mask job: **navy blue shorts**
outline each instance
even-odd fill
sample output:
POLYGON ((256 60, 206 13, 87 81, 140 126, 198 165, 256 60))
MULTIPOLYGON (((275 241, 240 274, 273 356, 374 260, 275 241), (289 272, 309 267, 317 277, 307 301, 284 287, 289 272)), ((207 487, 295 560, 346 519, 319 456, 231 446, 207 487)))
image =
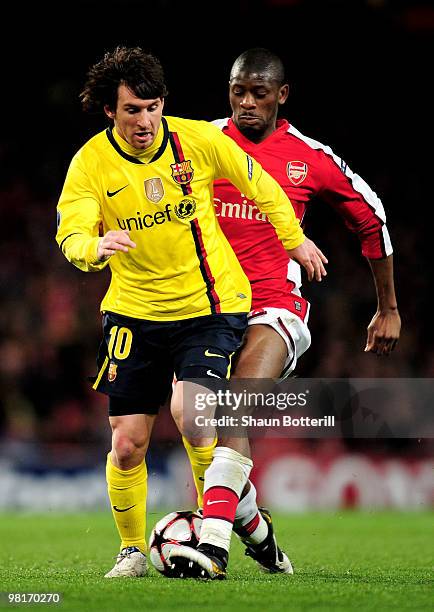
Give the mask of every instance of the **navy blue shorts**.
POLYGON ((177 380, 214 377, 229 378, 232 357, 241 344, 247 324, 247 314, 217 314, 170 322, 160 322, 136 319, 108 312, 103 314, 103 337, 97 357, 98 373, 92 388, 110 396, 109 415, 114 416, 130 414, 157 414, 160 406, 166 402, 171 391, 174 373, 177 380))

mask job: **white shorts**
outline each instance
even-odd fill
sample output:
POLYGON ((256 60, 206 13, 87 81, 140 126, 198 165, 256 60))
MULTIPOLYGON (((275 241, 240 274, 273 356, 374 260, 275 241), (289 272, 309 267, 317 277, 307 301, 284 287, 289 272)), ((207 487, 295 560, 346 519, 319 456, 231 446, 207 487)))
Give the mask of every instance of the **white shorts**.
POLYGON ((311 343, 311 335, 307 325, 310 305, 307 302, 307 310, 303 320, 296 314, 286 309, 269 307, 253 310, 248 315, 248 325, 262 324, 272 327, 284 340, 288 350, 288 355, 281 375, 281 379, 288 377, 291 372, 295 369, 297 363, 297 359, 308 349, 311 343))

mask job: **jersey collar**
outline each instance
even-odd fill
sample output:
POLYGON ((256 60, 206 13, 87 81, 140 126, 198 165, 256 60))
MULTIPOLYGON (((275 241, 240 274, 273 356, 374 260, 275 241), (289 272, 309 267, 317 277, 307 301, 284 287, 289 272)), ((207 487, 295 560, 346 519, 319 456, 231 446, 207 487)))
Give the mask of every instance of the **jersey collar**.
POLYGON ((119 136, 116 130, 110 127, 106 129, 106 135, 110 143, 119 154, 125 159, 136 164, 147 165, 159 159, 166 149, 169 137, 169 131, 167 122, 164 116, 162 117, 159 131, 153 145, 144 151, 140 151, 131 146, 119 136))
MULTIPOLYGON (((290 127, 289 122, 285 119, 278 119, 276 123, 276 130, 269 135, 266 139, 259 143, 255 143, 250 140, 243 135, 239 130, 231 117, 228 121, 226 128, 231 131, 235 131, 239 136, 237 138, 251 148, 259 148, 264 146, 275 138, 288 131, 290 127)), ((225 130, 225 127, 222 129, 225 130)))

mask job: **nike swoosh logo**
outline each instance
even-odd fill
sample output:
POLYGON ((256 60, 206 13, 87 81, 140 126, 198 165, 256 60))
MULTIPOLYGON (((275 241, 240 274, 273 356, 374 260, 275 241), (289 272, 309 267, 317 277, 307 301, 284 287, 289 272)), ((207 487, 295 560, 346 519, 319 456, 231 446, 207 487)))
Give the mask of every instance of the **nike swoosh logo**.
POLYGON ((115 191, 111 192, 108 189, 106 192, 107 196, 110 198, 114 196, 118 193, 130 185, 128 184, 115 191))
POLYGON ((229 501, 227 500, 223 500, 209 501, 208 499, 207 504, 208 506, 211 505, 219 503, 229 503, 229 501))
POLYGON ((113 509, 117 512, 125 512, 133 508, 136 504, 133 505, 129 507, 125 508, 122 509, 117 507, 118 506, 113 506, 113 509))
POLYGON ((207 370, 207 375, 213 377, 215 377, 220 379, 221 377, 217 375, 210 370, 207 370))
POLYGON ((198 479, 202 481, 206 480, 203 478, 205 477, 200 477, 199 475, 198 479))
POLYGON ((218 354, 212 353, 207 349, 204 354, 208 357, 217 357, 225 359, 225 356, 218 354))

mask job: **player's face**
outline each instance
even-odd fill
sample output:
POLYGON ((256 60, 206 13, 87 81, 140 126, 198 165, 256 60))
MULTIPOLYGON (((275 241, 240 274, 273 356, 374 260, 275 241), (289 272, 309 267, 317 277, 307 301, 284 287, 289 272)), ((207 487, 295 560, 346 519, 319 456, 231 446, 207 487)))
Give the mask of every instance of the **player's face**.
POLYGON ((128 144, 137 149, 145 149, 152 145, 157 135, 161 120, 164 103, 162 98, 146 100, 137 97, 124 85, 120 85, 118 89, 118 99, 115 113, 106 106, 104 108, 105 112, 109 118, 113 120, 118 133, 128 144))
POLYGON ((267 77, 267 75, 240 71, 233 76, 229 85, 229 97, 233 114, 232 118, 237 127, 246 137, 255 142, 261 142, 275 130, 278 107, 286 101, 288 94, 288 85, 279 86, 277 82, 267 77))

